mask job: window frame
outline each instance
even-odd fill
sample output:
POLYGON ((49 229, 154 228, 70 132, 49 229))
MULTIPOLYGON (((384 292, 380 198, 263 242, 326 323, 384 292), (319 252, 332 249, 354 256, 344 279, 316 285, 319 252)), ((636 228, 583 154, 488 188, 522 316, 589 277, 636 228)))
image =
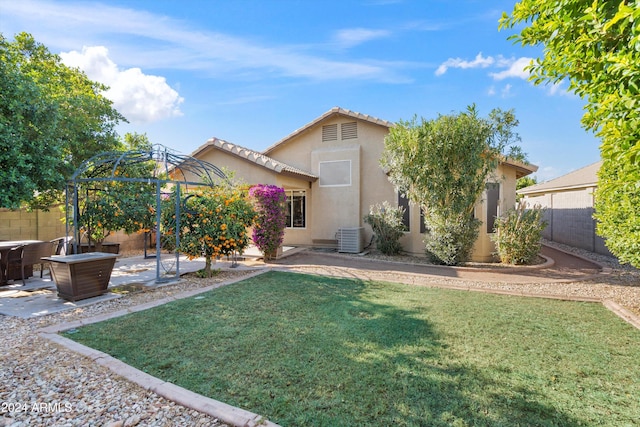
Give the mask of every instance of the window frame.
POLYGON ((495 234, 495 222, 500 214, 500 202, 501 184, 498 182, 488 182, 485 184, 486 200, 486 230, 487 234, 495 234))
POLYGON ((353 176, 352 161, 349 159, 345 160, 338 160, 324 161, 320 161, 318 165, 318 172, 319 178, 318 183, 319 187, 327 188, 336 187, 348 187, 352 186, 352 174, 353 176), (322 165, 328 163, 348 163, 349 167, 348 176, 349 181, 348 184, 322 184, 322 165))
POLYGON ((302 189, 291 189, 289 190, 285 190, 287 211, 288 209, 287 218, 286 229, 306 229, 307 217, 306 219, 307 209, 306 205, 307 203, 307 194, 306 190, 302 189), (294 213, 295 205, 295 201, 294 197, 302 197, 301 207, 302 215, 301 213, 302 226, 296 226, 296 216, 294 213), (300 192, 302 195, 300 196, 300 192))

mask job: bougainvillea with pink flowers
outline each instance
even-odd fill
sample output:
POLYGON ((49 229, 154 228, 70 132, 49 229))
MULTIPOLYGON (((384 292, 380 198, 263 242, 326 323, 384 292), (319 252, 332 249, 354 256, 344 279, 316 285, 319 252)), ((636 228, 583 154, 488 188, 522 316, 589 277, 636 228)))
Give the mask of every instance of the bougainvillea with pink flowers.
POLYGON ((268 261, 275 258, 278 247, 282 244, 284 237, 284 232, 286 225, 286 194, 283 188, 273 185, 266 185, 260 184, 251 187, 249 191, 249 195, 253 201, 256 217, 253 229, 252 238, 255 245, 264 255, 264 260, 268 261))

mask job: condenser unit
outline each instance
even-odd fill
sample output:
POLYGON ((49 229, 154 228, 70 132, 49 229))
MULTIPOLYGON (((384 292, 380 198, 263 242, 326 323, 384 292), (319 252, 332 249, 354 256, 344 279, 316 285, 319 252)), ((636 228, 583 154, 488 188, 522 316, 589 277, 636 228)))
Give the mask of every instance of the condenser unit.
POLYGON ((364 243, 364 227, 350 227, 348 228, 340 228, 337 233, 338 243, 338 251, 348 253, 359 253, 363 251, 364 243))

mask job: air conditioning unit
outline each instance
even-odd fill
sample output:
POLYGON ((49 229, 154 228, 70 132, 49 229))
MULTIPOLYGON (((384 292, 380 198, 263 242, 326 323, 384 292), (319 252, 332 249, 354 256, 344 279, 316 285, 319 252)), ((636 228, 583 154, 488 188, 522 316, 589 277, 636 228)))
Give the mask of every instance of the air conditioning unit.
POLYGON ((364 227, 350 227, 348 228, 340 228, 337 233, 338 243, 338 251, 348 253, 359 253, 363 251, 364 243, 364 227))

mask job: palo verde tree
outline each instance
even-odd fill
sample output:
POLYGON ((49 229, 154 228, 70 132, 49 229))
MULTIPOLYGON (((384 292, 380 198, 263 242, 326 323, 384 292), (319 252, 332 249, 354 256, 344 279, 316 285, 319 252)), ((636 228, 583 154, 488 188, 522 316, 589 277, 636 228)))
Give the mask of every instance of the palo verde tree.
POLYGON ((570 90, 586 100, 586 111, 582 119, 583 127, 596 132, 602 141, 600 148, 603 164, 599 172, 599 180, 596 195, 597 232, 606 239, 607 247, 622 261, 640 268, 640 26, 640 6, 637 0, 602 1, 598 0, 522 0, 516 4, 510 15, 504 13, 499 25, 501 29, 525 26, 509 39, 526 46, 544 45, 544 54, 528 67, 534 84, 568 82, 570 90))
POLYGON ((3 190, 0 194, 0 207, 17 208, 26 203, 34 207, 46 207, 53 201, 58 199, 66 181, 83 161, 100 152, 116 149, 121 146, 114 129, 116 125, 125 119, 112 107, 112 103, 101 94, 105 87, 88 79, 84 73, 65 66, 57 55, 51 54, 44 45, 37 43, 30 34, 20 33, 12 43, 0 35, 0 180, 3 184, 3 190))
MULTIPOLYGON (((485 188, 487 178, 497 167, 504 150, 519 138, 514 129, 518 123, 512 111, 493 110, 487 119, 479 117, 475 106, 470 106, 466 111, 458 114, 442 115, 433 120, 422 120, 400 121, 393 126, 385 139, 385 148, 381 162, 382 166, 389 171, 389 178, 399 192, 406 194, 410 201, 422 207, 427 231, 425 239, 426 252, 435 260, 448 265, 454 265, 468 260, 478 233, 480 221, 472 216, 474 207, 485 188)), ((522 153, 515 148, 518 157, 522 153)))

